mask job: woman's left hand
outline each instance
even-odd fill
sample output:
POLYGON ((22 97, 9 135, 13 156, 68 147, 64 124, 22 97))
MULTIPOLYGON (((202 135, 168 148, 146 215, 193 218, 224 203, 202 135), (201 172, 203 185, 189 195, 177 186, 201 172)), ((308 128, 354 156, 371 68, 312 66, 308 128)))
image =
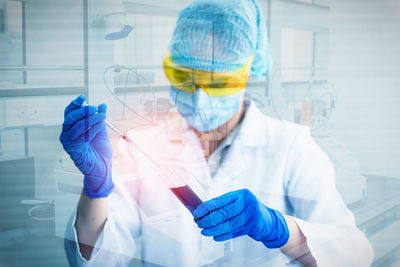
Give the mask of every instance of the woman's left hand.
POLYGON ((199 228, 203 228, 201 233, 206 236, 213 236, 214 241, 225 241, 243 235, 247 235, 257 241, 261 241, 269 248, 278 248, 283 246, 287 243, 289 236, 289 231, 285 220, 283 216, 280 212, 269 208, 264 205, 247 189, 243 189, 228 193, 200 204, 193 213, 196 222, 199 228))

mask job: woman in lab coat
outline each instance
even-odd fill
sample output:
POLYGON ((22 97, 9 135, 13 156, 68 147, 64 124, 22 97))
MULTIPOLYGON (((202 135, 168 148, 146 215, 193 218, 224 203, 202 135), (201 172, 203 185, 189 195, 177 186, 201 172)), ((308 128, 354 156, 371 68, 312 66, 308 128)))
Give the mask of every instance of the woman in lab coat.
POLYGON ((248 75, 261 79, 268 74, 270 61, 264 23, 258 5, 252 0, 221 1, 195 0, 180 13, 167 56, 164 60, 164 71, 171 84, 170 96, 179 113, 171 112, 168 120, 163 124, 130 131, 128 135, 148 156, 123 141, 118 143, 113 158, 104 123, 106 105, 82 107, 84 97, 78 97, 65 109, 65 119, 60 139, 64 148, 84 175, 84 188, 77 209, 67 227, 65 247, 70 264, 74 266, 126 266, 139 259, 146 265, 179 266, 198 266, 212 264, 219 266, 279 266, 283 265, 330 266, 369 266, 374 254, 368 240, 356 227, 353 214, 348 210, 336 189, 332 164, 311 137, 307 127, 276 120, 262 114, 252 102, 244 99, 244 89, 248 75), (205 202, 197 206, 186 203, 189 210, 172 194, 169 188, 181 188, 186 185, 205 202), (157 167, 147 156, 158 163, 157 167))

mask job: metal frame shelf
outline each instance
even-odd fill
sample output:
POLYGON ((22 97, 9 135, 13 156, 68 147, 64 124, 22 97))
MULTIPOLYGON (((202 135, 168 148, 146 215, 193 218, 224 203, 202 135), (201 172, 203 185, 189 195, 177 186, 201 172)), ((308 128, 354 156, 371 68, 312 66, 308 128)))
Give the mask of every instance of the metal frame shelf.
POLYGON ((83 10, 83 66, 31 66, 27 65, 26 36, 26 18, 25 14, 26 6, 26 1, 21 1, 22 17, 22 66, 0 66, 0 71, 23 71, 22 84, 14 87, 0 87, 0 97, 20 97, 43 96, 65 95, 72 94, 84 94, 88 97, 88 20, 88 0, 82 0, 83 10), (83 84, 78 86, 62 85, 53 86, 49 85, 42 86, 34 85, 29 85, 27 79, 27 71, 83 71, 83 84))

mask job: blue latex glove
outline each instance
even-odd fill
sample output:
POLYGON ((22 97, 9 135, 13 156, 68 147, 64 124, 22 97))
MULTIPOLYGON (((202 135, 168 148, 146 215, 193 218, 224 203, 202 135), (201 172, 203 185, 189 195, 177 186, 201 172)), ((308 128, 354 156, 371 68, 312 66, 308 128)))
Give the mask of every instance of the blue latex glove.
POLYGON ((261 241, 267 248, 279 248, 283 246, 287 243, 289 236, 289 231, 285 220, 283 216, 280 212, 269 208, 264 205, 247 189, 230 192, 221 196, 205 202, 199 205, 193 213, 195 220, 200 228, 205 228, 200 232, 206 236, 213 236, 214 241, 225 241, 243 235, 247 235, 257 241, 261 241))
POLYGON ((114 186, 111 175, 111 171, 112 149, 108 137, 104 121, 106 117, 106 105, 102 104, 97 107, 93 106, 89 106, 81 107, 86 98, 81 95, 70 103, 66 108, 64 114, 64 121, 60 137, 60 141, 64 148, 76 165, 84 175, 84 190, 87 196, 91 198, 96 198, 107 197, 113 190, 114 186))

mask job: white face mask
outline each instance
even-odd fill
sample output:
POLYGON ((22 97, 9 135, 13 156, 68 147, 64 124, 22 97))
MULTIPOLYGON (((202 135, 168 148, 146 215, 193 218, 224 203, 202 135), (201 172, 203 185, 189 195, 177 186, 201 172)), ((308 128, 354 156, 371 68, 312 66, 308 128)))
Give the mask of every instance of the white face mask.
POLYGON ((177 108, 179 112, 192 127, 199 131, 210 131, 219 127, 229 120, 240 108, 240 102, 245 90, 242 90, 236 94, 231 96, 221 97, 216 97, 208 95, 203 89, 199 88, 194 93, 189 93, 181 91, 172 86, 171 85, 170 94, 170 98, 177 108))

